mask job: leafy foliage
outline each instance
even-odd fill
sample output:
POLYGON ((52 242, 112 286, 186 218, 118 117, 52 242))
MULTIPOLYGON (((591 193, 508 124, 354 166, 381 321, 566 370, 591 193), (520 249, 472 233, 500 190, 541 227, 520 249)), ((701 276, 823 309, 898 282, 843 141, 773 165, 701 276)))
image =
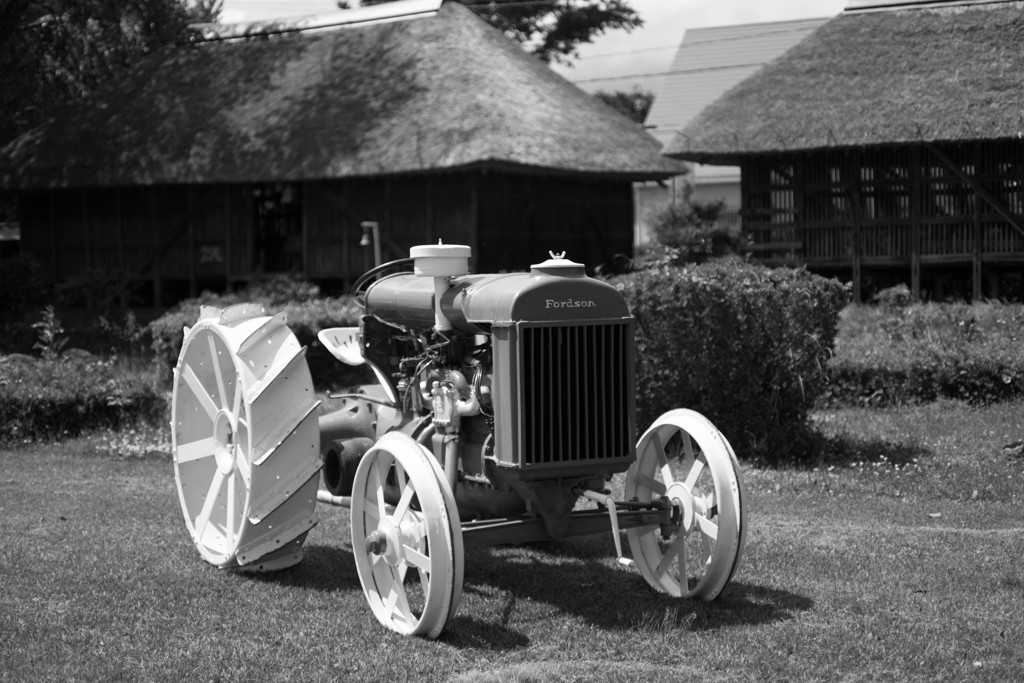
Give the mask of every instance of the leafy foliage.
POLYGON ((645 120, 654 100, 653 92, 635 87, 631 92, 616 91, 612 92, 601 91, 595 92, 594 96, 637 123, 642 124, 645 120))
POLYGON ((162 416, 166 408, 166 399, 156 388, 151 374, 140 374, 136 368, 122 365, 114 361, 91 358, 65 358, 50 360, 35 360, 20 356, 0 357, 0 442, 31 440, 47 440, 76 435, 95 429, 116 428, 162 416))
POLYGON ((302 303, 314 301, 320 297, 320 289, 318 285, 307 280, 286 275, 276 275, 270 279, 255 281, 246 287, 241 296, 249 297, 248 300, 261 302, 273 306, 279 306, 291 303, 302 303))
POLYGON ((322 388, 351 384, 356 376, 361 377, 361 373, 337 361, 319 342, 316 335, 323 328, 358 325, 363 311, 350 296, 319 298, 319 288, 314 284, 283 275, 266 282, 256 283, 240 291, 226 294, 214 294, 206 291, 198 298, 186 300, 149 324, 147 328, 152 337, 152 349, 160 377, 166 382, 178 359, 183 341, 183 328, 192 326, 198 318, 201 305, 222 308, 241 303, 255 303, 263 305, 268 315, 284 311, 290 328, 300 343, 307 347, 306 359, 315 383, 322 388))
POLYGON ((64 279, 55 286, 54 293, 57 303, 66 307, 83 307, 99 310, 108 313, 123 300, 131 302, 138 300, 134 294, 143 282, 140 275, 123 270, 100 267, 87 267, 64 279))
POLYGON ((38 350, 42 358, 47 361, 55 361, 59 359, 68 340, 64 335, 64 330, 61 322, 57 317, 53 306, 49 304, 41 313, 42 319, 30 326, 37 331, 37 341, 32 348, 38 350))
MULTIPOLYGON (((460 0, 467 6, 472 8, 490 24, 500 29, 510 38, 529 47, 545 62, 556 61, 571 62, 570 58, 578 55, 578 46, 609 30, 616 29, 632 30, 643 25, 643 21, 626 0, 552 0, 548 2, 524 2, 520 0, 460 0)), ((394 0, 362 0, 361 6, 383 4, 394 0)))
POLYGON ((829 365, 830 385, 826 399, 834 405, 888 405, 931 401, 940 398, 957 398, 973 403, 990 403, 1024 395, 1024 306, 993 302, 969 304, 905 304, 898 291, 883 300, 891 303, 878 306, 853 306, 842 313, 835 357, 829 365))
POLYGON ((638 425, 646 425, 665 410, 684 406, 704 413, 725 434, 741 458, 759 457, 772 462, 809 456, 800 449, 806 442, 808 414, 828 385, 826 365, 835 338, 839 313, 850 297, 842 284, 794 268, 771 269, 734 260, 683 268, 666 266, 642 271, 613 280, 626 296, 637 324, 637 397, 638 425))
POLYGON ((213 20, 219 13, 221 0, 200 0, 196 2, 181 0, 137 0, 133 2, 111 2, 107 0, 5 0, 0 6, 0 146, 47 119, 63 104, 87 95, 102 85, 113 81, 131 65, 164 46, 191 40, 194 34, 187 28, 188 23, 213 20))
POLYGON ((124 313, 121 322, 114 318, 109 319, 103 316, 99 318, 100 329, 108 338, 110 352, 114 356, 125 356, 134 361, 141 360, 143 353, 143 346, 148 335, 148 331, 146 327, 140 324, 134 311, 129 310, 124 313))
POLYGON ((730 231, 728 227, 720 224, 718 219, 725 205, 724 200, 705 202, 695 201, 692 196, 693 190, 692 185, 684 184, 684 192, 680 197, 655 213, 651 218, 651 228, 654 244, 649 246, 646 258, 658 263, 681 265, 691 263, 702 263, 714 258, 736 255, 741 257, 747 253, 747 239, 741 234, 730 231))

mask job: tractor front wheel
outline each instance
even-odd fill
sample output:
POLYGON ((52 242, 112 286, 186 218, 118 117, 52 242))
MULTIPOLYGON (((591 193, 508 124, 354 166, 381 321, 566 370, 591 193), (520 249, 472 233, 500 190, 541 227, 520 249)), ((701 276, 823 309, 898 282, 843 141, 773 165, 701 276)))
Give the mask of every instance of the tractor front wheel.
POLYGON ((740 474, 737 459, 727 440, 705 417, 691 410, 679 409, 664 414, 655 421, 638 442, 636 461, 627 473, 624 497, 642 502, 661 502, 670 506, 673 521, 671 531, 657 525, 627 530, 627 536, 633 557, 644 578, 655 589, 678 597, 714 599, 732 578, 740 562, 747 528, 740 474))
POLYGON ((403 634, 436 638, 456 611, 461 598, 464 568, 462 533, 455 501, 446 478, 432 454, 403 432, 391 432, 379 439, 360 461, 353 486, 351 528, 353 552, 359 577, 367 600, 375 616, 384 626, 403 634))

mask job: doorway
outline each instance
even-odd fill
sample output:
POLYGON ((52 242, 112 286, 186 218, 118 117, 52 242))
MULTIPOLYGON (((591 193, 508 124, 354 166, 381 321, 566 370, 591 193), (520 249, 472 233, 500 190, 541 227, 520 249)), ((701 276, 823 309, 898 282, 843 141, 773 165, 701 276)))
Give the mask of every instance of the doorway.
POLYGON ((270 184, 257 187, 253 190, 254 220, 253 271, 257 273, 303 273, 304 269, 301 201, 300 186, 293 184, 270 184))

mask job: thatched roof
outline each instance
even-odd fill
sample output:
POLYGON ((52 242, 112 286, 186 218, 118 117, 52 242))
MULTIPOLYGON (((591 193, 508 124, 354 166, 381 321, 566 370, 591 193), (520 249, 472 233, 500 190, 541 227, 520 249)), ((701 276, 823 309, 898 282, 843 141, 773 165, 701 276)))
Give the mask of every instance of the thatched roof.
POLYGON ((19 188, 44 187, 300 180, 464 169, 481 166, 537 169, 553 173, 596 174, 635 179, 663 178, 680 172, 678 162, 660 156, 659 144, 639 127, 556 74, 458 3, 445 3, 434 17, 324 32, 284 35, 238 42, 210 42, 174 49, 137 67, 124 82, 0 150, 0 185, 19 188))
POLYGON ((1024 1, 840 14, 772 63, 734 87, 687 125, 664 151, 675 157, 703 162, 734 164, 744 155, 815 149, 948 141, 1016 139, 1024 135, 1024 1))

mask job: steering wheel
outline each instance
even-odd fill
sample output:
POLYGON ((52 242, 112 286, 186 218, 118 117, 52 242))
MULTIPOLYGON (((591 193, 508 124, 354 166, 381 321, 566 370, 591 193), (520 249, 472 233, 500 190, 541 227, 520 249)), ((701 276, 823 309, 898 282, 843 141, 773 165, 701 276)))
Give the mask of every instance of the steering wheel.
POLYGON ((409 257, 394 260, 380 264, 366 271, 356 280, 351 289, 351 293, 358 303, 364 304, 365 296, 365 290, 367 286, 381 277, 386 273, 393 270, 397 272, 413 263, 414 259, 409 257))

